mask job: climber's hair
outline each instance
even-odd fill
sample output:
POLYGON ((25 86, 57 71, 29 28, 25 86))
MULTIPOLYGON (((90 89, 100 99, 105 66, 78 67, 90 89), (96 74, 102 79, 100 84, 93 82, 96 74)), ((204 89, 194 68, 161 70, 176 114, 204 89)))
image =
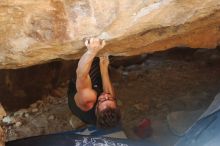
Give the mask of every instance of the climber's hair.
POLYGON ((96 124, 98 128, 106 129, 115 127, 119 124, 121 119, 121 115, 119 107, 113 108, 107 107, 107 108, 101 111, 98 111, 97 114, 97 120, 96 124))

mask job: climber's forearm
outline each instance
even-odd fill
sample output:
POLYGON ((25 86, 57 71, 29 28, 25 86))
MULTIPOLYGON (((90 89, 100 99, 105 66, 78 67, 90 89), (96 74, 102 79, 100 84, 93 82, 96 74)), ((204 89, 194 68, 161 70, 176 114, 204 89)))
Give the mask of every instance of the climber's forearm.
POLYGON ((88 50, 81 58, 79 61, 78 66, 76 71, 77 75, 77 78, 86 78, 89 74, 89 73, 93 60, 97 54, 98 53, 94 51, 94 52, 88 50))
POLYGON ((114 98, 115 94, 114 89, 111 82, 109 75, 108 64, 100 62, 100 69, 102 78, 103 90, 105 93, 110 93, 114 98))

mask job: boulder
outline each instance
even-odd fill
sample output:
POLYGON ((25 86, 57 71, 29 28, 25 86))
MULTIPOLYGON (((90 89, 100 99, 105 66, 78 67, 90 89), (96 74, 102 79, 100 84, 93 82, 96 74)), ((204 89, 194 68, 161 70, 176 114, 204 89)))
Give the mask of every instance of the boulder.
POLYGON ((21 68, 37 64, 41 64, 56 59, 62 59, 69 60, 79 58, 85 50, 83 39, 96 36, 107 40, 107 45, 101 53, 108 52, 112 55, 125 56, 141 54, 147 52, 151 52, 168 49, 174 47, 209 48, 215 48, 220 41, 220 0, 183 0, 185 1, 177 0, 110 0, 106 1, 102 0, 12 0, 0 0, 0 69, 10 69, 21 68))

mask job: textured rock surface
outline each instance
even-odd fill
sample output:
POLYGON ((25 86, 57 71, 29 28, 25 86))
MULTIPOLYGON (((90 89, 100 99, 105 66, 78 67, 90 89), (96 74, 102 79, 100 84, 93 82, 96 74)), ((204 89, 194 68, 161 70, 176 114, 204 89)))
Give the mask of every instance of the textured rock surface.
POLYGON ((82 40, 87 37, 96 36, 109 40, 108 44, 105 50, 114 55, 131 55, 162 50, 177 46, 183 46, 195 48, 213 48, 217 46, 220 41, 220 0, 187 0, 183 1, 179 0, 113 0, 109 1, 97 0, 9 0, 1 0, 0 3, 0 68, 17 68, 29 66, 46 62, 58 58, 69 59, 78 58, 84 51, 82 40))

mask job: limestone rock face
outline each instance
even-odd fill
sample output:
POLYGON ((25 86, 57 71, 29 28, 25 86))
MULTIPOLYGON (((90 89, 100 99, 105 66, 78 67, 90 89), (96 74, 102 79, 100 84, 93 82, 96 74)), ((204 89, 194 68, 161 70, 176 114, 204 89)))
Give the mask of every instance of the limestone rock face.
POLYGON ((85 50, 83 42, 84 38, 96 36, 109 41, 104 51, 114 55, 134 55, 146 52, 151 52, 168 49, 172 47, 180 47, 178 46, 197 48, 213 48, 217 46, 220 41, 220 0, 139 0, 15 0, 0 0, 0 68, 20 68, 42 63, 59 58, 66 59, 70 59, 79 58, 85 50))

